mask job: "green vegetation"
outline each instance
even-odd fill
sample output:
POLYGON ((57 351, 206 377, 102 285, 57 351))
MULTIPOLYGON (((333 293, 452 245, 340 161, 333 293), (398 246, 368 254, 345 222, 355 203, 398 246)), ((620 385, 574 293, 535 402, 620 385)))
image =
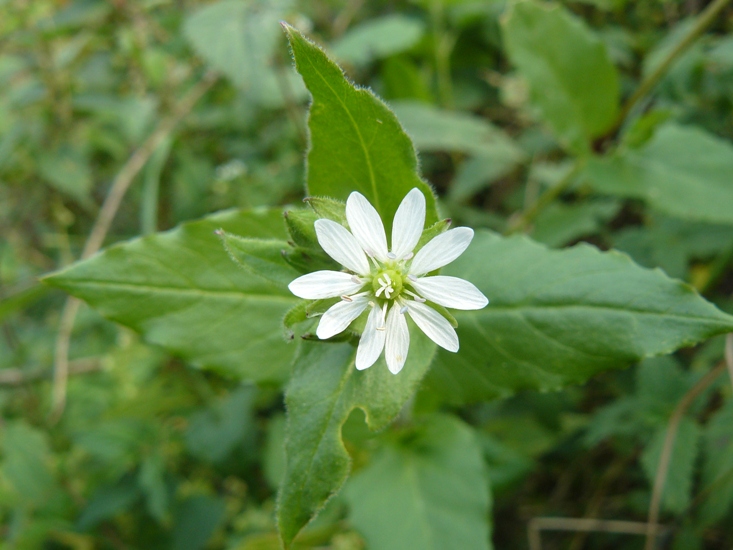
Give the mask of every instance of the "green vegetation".
MULTIPOLYGON (((109 2, 105 0, 0 0, 0 426, 0 549, 132 548, 257 550, 329 548, 337 550, 641 549, 728 549, 733 543, 733 369, 733 120, 733 8, 727 0, 567 0, 414 0, 410 2, 251 0, 109 2), (287 289, 292 280, 315 271, 342 269, 322 248, 314 224, 321 217, 347 226, 344 200, 358 191, 375 207, 390 237, 396 210, 411 189, 425 200, 425 227, 415 251, 451 227, 470 226, 477 231, 469 248, 439 274, 465 279, 491 300, 482 310, 455 311, 428 300, 425 309, 456 329, 461 349, 447 352, 410 320, 408 358, 399 374, 389 372, 384 354, 367 370, 356 370, 357 344, 369 328, 366 312, 329 341, 318 340, 315 328, 339 297, 302 301, 287 289)), ((398 297, 407 300, 415 278, 400 275, 398 297)))

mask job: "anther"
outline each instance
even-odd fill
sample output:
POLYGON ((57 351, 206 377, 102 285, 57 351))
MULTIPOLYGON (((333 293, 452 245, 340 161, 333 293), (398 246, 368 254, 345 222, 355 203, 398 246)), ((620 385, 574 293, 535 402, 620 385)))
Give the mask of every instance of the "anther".
POLYGON ((351 280, 356 283, 359 284, 363 282, 360 278, 355 275, 353 276, 352 276, 351 280))
POLYGON ((403 314, 407 313, 408 309, 407 305, 400 308, 400 313, 403 314))
POLYGON ((341 299, 348 302, 353 302, 353 299, 350 297, 342 294, 341 299))
POLYGON ((417 281, 418 280, 417 277, 411 274, 410 274, 407 276, 409 280, 413 281, 417 281))
POLYGON ((388 258, 393 260, 397 258, 396 254, 395 254, 392 252, 388 252, 387 255, 388 258))
POLYGON ((403 259, 406 261, 412 259, 414 256, 414 252, 410 251, 403 259))

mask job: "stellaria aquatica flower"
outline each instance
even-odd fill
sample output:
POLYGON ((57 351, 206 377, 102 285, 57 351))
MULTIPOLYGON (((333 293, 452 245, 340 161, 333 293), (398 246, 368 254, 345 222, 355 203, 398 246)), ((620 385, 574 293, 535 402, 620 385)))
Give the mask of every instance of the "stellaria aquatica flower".
POLYGON ((383 223, 376 210, 362 194, 353 191, 347 199, 345 213, 351 231, 328 218, 315 221, 316 234, 320 245, 328 255, 348 271, 318 271, 299 277, 290 283, 289 288, 296 296, 307 299, 342 298, 322 315, 316 333, 320 339, 326 339, 342 332, 366 310, 370 307, 365 327, 358 345, 355 364, 357 369, 362 370, 372 366, 384 350, 388 369, 395 374, 403 368, 408 353, 410 340, 406 316, 410 317, 423 332, 438 345, 451 352, 459 350, 458 337, 450 322, 426 302, 430 302, 444 307, 465 310, 482 309, 489 301, 472 283, 456 277, 425 275, 450 263, 464 252, 473 238, 473 230, 465 227, 451 229, 435 237, 414 254, 414 250, 422 234, 425 221, 425 196, 415 187, 405 196, 394 216, 391 245, 389 250, 383 223))

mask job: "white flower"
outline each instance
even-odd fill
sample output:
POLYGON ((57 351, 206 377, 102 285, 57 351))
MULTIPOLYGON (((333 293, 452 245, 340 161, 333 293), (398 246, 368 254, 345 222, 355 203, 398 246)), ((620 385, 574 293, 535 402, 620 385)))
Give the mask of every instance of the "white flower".
POLYGON ((425 302, 430 301, 441 306, 465 310, 482 309, 489 301, 473 284, 457 277, 424 275, 450 263, 464 252, 473 238, 473 229, 463 227, 448 230, 432 239, 414 255, 413 250, 421 237, 425 220, 425 196, 415 187, 405 196, 394 217, 391 247, 389 251, 383 223, 377 212, 364 196, 357 192, 350 193, 346 205, 346 217, 351 231, 331 220, 321 218, 314 223, 319 243, 328 255, 345 267, 348 272, 318 271, 299 277, 290 283, 289 288, 296 296, 307 299, 320 299, 341 297, 341 301, 329 308, 321 317, 316 333, 320 339, 327 339, 343 331, 368 308, 370 309, 356 355, 356 369, 363 370, 374 364, 384 349, 388 369, 395 374, 403 368, 409 349, 409 335, 406 314, 434 343, 453 353, 459 349, 458 336, 448 320, 425 302))

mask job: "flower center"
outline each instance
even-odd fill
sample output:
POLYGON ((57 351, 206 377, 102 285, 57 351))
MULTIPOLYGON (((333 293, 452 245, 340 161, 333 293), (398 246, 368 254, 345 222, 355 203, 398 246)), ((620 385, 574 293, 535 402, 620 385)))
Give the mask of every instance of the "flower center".
POLYGON ((390 300, 396 298, 401 292, 403 288, 403 276, 400 271, 393 269, 382 269, 373 274, 372 285, 376 297, 390 300))

